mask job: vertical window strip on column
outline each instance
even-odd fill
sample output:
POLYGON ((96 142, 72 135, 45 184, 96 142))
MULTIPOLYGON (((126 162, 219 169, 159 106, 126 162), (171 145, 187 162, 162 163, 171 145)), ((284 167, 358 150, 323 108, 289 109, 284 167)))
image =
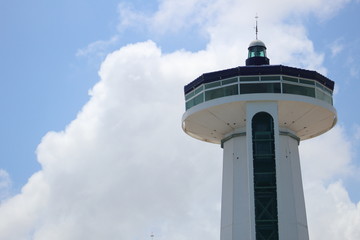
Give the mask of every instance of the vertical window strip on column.
POLYGON ((255 115, 252 120, 252 132, 253 154, 254 189, 255 209, 255 220, 256 240, 278 240, 278 224, 277 201, 276 176, 275 155, 274 128, 274 124, 272 116, 269 113, 261 112, 255 115))

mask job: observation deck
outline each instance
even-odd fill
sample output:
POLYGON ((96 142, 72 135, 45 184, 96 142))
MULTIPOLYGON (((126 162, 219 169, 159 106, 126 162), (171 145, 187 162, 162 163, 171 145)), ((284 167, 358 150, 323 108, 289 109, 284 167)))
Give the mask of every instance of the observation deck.
MULTIPOLYGON (((186 111, 183 116, 183 130, 189 135, 201 140, 214 143, 219 143, 231 132, 245 126, 246 121, 245 106, 246 102, 263 101, 278 102, 279 118, 279 127, 290 131, 301 140, 308 139, 319 135, 331 129, 335 124, 337 119, 332 97, 334 86, 334 82, 322 75, 314 71, 280 65, 268 65, 254 65, 244 66, 203 74, 188 84, 184 88, 186 104, 186 111)), ((260 58, 256 55, 246 60, 255 60, 260 58)))

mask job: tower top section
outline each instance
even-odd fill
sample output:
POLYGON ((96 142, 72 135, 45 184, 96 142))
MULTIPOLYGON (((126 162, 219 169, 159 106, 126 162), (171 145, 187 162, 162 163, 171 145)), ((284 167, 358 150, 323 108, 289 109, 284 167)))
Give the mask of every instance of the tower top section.
POLYGON ((252 41, 249 46, 248 49, 248 59, 246 59, 246 66, 257 65, 269 65, 270 62, 268 58, 267 59, 266 49, 267 49, 264 43, 260 40, 256 39, 257 40, 252 41))
POLYGON ((266 55, 266 48, 265 43, 258 39, 258 17, 257 15, 255 16, 256 22, 255 28, 256 40, 252 41, 249 46, 248 49, 248 58, 246 61, 246 66, 261 65, 269 65, 269 60, 266 55))

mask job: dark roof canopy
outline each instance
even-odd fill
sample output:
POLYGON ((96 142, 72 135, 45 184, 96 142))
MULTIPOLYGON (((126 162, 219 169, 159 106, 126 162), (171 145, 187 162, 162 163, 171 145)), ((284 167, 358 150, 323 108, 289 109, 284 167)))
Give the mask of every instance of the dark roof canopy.
POLYGON ((203 74, 188 84, 184 87, 185 95, 189 92, 202 84, 217 81, 223 79, 239 76, 264 75, 287 75, 297 77, 312 79, 320 83, 333 91, 334 85, 334 81, 331 80, 315 71, 308 70, 297 68, 280 65, 255 65, 253 66, 241 66, 233 68, 203 74))

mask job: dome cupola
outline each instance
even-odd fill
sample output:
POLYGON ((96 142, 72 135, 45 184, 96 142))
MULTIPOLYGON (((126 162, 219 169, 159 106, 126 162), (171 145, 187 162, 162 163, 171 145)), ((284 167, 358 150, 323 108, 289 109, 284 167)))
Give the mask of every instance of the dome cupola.
POLYGON ((267 57, 266 52, 266 48, 265 44, 261 41, 257 39, 253 41, 252 41, 249 46, 248 49, 248 57, 246 61, 246 66, 257 65, 269 65, 269 60, 267 57))

